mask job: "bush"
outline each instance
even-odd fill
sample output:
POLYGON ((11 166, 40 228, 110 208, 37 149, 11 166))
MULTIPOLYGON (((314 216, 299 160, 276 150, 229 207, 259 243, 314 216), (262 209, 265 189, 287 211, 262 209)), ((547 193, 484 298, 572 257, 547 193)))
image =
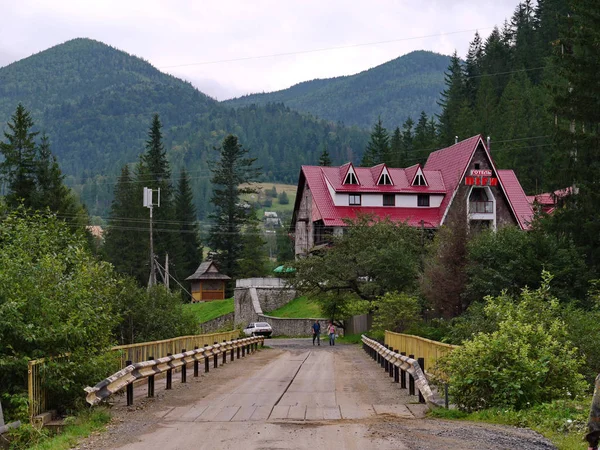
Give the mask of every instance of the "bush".
POLYGON ((278 199, 280 204, 283 205, 289 204, 289 199, 287 193, 284 191, 283 191, 279 194, 278 199))
POLYGON ((440 361, 441 368, 449 375, 450 394, 460 409, 470 411, 494 407, 506 407, 520 409, 530 405, 578 396, 584 392, 586 386, 582 376, 578 371, 582 364, 582 360, 568 338, 564 322, 560 318, 560 307, 558 301, 549 294, 550 274, 544 273, 541 287, 535 291, 523 290, 517 302, 505 295, 495 298, 486 298, 485 314, 489 319, 498 323, 498 329, 490 333, 479 333, 440 361))
POLYGON ((387 330, 397 332, 404 332, 410 323, 416 321, 419 317, 420 309, 419 300, 414 296, 408 294, 395 292, 388 292, 372 303, 375 310, 373 321, 373 329, 381 331, 387 330))

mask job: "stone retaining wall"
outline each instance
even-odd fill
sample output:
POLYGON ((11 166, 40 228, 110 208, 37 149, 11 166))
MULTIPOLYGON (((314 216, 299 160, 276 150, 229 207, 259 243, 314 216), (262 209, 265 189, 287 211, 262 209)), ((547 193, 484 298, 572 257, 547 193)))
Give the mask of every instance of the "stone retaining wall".
POLYGON ((273 327, 273 336, 309 337, 312 336, 312 325, 317 319, 321 326, 321 339, 327 339, 327 332, 328 320, 320 318, 306 319, 282 318, 274 317, 262 314, 258 314, 258 320, 267 322, 273 327))
POLYGON ((219 331, 223 331, 224 329, 231 330, 234 328, 234 319, 236 313, 232 312, 225 315, 216 318, 206 322, 200 324, 200 330, 201 334, 206 334, 219 331))

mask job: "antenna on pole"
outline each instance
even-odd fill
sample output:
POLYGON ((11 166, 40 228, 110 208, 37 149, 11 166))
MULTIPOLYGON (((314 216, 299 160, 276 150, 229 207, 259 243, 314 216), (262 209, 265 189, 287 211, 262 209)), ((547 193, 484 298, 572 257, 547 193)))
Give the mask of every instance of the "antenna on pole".
POLYGON ((160 207, 160 188, 155 190, 145 187, 143 189, 143 206, 149 209, 149 220, 150 242, 150 272, 148 284, 148 287, 150 287, 157 284, 156 277, 155 263, 154 259, 153 236, 153 206, 157 206, 160 207), (153 203, 153 193, 157 192, 158 196, 158 200, 157 204, 153 203))

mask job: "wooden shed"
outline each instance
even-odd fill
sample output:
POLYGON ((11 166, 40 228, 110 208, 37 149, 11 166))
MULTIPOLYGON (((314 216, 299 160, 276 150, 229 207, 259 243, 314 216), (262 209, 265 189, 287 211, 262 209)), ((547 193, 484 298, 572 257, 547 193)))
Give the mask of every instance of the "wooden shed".
POLYGON ((200 264, 197 270, 190 276, 185 279, 191 281, 192 302, 219 300, 225 299, 225 285, 227 281, 231 279, 228 275, 221 274, 213 261, 207 261, 200 264))

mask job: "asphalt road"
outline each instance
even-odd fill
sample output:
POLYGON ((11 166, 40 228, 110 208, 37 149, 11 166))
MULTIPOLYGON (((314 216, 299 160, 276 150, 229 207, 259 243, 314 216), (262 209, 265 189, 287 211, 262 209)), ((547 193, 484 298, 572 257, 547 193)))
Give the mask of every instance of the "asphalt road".
MULTIPOLYGON (((532 431, 425 419, 426 407, 417 403, 417 398, 400 389, 358 346, 341 345, 313 347, 310 339, 292 340, 271 339, 264 342, 270 347, 239 361, 231 362, 190 383, 160 394, 157 399, 147 401, 141 400, 136 408, 124 407, 121 398, 115 402, 116 422, 106 434, 83 443, 81 448, 119 448, 131 450, 196 449, 428 449, 450 448, 455 449, 503 448, 528 450, 554 448, 532 431)), ((142 397, 143 387, 136 390, 136 398, 142 397)), ((157 380, 157 390, 161 389, 157 380)))

